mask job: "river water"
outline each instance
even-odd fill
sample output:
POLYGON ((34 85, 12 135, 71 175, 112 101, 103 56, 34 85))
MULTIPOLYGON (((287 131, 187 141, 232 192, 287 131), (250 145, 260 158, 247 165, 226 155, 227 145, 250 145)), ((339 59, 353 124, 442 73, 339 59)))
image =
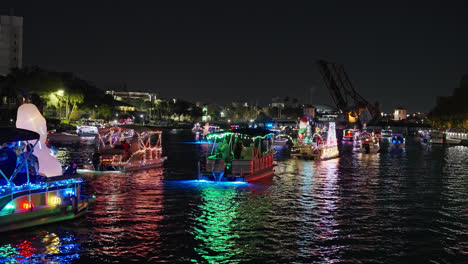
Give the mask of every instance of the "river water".
MULTIPOLYGON (((85 192, 96 195, 96 201, 85 216, 75 220, 2 234, 0 240, 0 262, 15 263, 125 263, 133 262, 148 263, 160 262, 181 263, 468 263, 468 147, 448 147, 424 145, 411 138, 407 138, 407 146, 403 151, 393 152, 383 145, 379 154, 363 154, 355 152, 350 144, 340 145, 341 158, 324 161, 306 161, 289 159, 286 151, 279 151, 276 156, 277 164, 274 177, 249 184, 227 184, 201 183, 196 180, 198 160, 204 160, 207 145, 186 143, 194 140, 192 133, 186 130, 166 130, 163 136, 164 153, 168 158, 164 168, 129 174, 114 173, 85 176, 85 192)), ((55 146, 63 162, 73 161, 84 162, 94 150, 92 146, 55 146)))

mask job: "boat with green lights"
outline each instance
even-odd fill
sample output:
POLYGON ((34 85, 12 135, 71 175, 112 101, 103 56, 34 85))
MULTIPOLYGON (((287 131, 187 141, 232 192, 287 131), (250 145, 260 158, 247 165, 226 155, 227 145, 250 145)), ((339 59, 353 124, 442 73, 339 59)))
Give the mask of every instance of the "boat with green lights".
POLYGON ((199 173, 199 180, 219 181, 248 182, 272 176, 274 172, 274 168, 272 143, 274 134, 267 130, 258 128, 259 129, 240 129, 211 133, 206 136, 211 145, 211 149, 207 158, 205 169, 199 173))
MULTIPOLYGON (((0 151, 0 179, 0 232, 8 231, 45 224, 77 218, 85 213, 89 204, 95 198, 81 195, 81 185, 83 180, 74 173, 72 166, 65 174, 53 177, 49 177, 42 175, 31 175, 27 166, 31 166, 28 162, 39 142, 40 134, 29 130, 16 128, 0 128, 0 143, 4 146, 0 151), (23 152, 19 155, 24 155, 24 159, 17 164, 15 152, 23 152), (18 181, 19 176, 23 176, 26 175, 26 182, 18 181), (35 140, 34 144, 28 143, 35 140), (28 148, 26 152, 21 151, 28 148)), ((39 158, 39 166, 47 167, 47 164, 41 164, 39 158)))

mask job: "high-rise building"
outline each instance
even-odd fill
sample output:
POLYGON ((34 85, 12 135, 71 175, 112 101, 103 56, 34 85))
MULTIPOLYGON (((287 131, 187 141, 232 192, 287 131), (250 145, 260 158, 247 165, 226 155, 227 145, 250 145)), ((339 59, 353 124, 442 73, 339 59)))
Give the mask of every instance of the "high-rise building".
POLYGON ((5 16, 1 15, 0 18, 0 75, 7 75, 10 71, 10 69, 15 67, 22 68, 23 37, 23 18, 16 16, 5 16))

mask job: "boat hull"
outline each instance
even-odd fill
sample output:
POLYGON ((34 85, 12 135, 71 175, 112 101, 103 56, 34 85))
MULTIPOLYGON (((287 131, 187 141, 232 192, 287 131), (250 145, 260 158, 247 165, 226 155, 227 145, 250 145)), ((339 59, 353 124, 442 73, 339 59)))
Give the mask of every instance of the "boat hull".
POLYGON ((88 207, 90 202, 94 201, 94 198, 85 198, 81 197, 75 209, 72 204, 64 204, 56 206, 47 206, 42 208, 25 211, 3 216, 0 217, 0 232, 4 232, 36 226, 74 219, 84 215, 88 207))
POLYGON ((250 182, 254 181, 273 176, 274 174, 274 167, 269 167, 271 168, 266 168, 262 170, 260 170, 252 174, 247 175, 243 176, 235 175, 224 175, 219 179, 215 179, 214 175, 212 173, 208 172, 204 172, 200 174, 198 178, 199 180, 212 181, 233 182, 250 182))

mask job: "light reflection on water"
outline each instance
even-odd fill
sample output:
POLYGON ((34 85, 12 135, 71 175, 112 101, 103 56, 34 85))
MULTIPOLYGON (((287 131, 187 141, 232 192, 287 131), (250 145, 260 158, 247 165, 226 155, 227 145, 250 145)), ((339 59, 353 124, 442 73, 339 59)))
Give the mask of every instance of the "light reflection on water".
MULTIPOLYGON (((165 168, 129 174, 112 173, 86 176, 86 191, 96 195, 96 202, 85 217, 72 221, 7 233, 0 237, 0 257, 13 263, 25 262, 78 263, 129 262, 210 263, 292 263, 467 263, 468 249, 468 147, 429 146, 408 140, 405 151, 392 151, 384 144, 380 153, 372 155, 355 152, 350 144, 342 146, 340 158, 324 161, 307 161, 288 159, 287 153, 278 152, 274 177, 249 184, 225 184, 207 183, 196 180, 197 162, 203 160, 207 147, 202 144, 181 144, 193 140, 190 132, 172 130, 163 137, 165 154, 168 158, 165 168)), ((93 150, 88 146, 81 150, 73 147, 60 147, 57 155, 72 161, 77 155, 84 161, 93 150)))

